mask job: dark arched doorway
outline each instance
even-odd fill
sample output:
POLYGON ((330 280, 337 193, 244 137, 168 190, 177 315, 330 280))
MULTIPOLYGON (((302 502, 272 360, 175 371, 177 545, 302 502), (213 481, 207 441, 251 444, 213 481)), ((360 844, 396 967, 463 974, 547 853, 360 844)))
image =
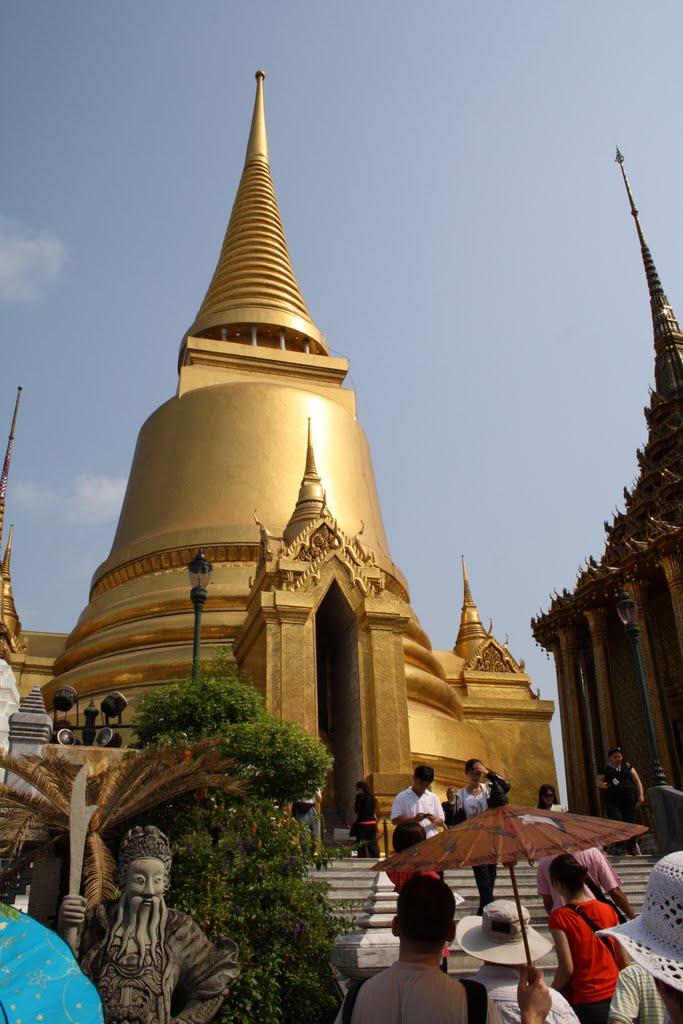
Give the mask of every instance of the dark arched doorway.
POLYGON ((325 806, 336 806, 347 821, 353 821, 353 805, 356 781, 363 778, 363 769, 358 662, 358 635, 356 619, 336 580, 331 585, 316 614, 315 623, 318 719, 318 734, 334 756, 335 762, 325 795, 325 806))

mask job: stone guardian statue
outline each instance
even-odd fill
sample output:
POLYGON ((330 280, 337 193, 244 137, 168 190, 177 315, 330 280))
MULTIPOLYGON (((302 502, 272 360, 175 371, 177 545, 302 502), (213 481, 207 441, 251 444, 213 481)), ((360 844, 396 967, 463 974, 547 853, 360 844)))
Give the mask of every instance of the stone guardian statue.
POLYGON ((170 884, 171 854, 167 837, 153 826, 132 828, 121 842, 117 870, 113 878, 121 892, 120 898, 86 910, 84 897, 77 895, 65 896, 60 909, 59 931, 69 943, 83 971, 94 983, 102 1000, 106 1024, 208 1024, 218 1012, 239 972, 237 944, 227 938, 214 945, 186 914, 166 908, 164 895, 170 884))

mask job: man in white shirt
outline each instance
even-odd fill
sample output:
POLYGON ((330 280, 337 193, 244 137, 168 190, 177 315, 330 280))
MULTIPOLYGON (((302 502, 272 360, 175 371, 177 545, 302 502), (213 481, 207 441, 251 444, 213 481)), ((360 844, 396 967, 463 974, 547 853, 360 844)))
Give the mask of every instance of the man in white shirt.
POLYGON ((435 795, 428 789, 434 778, 434 771, 430 766, 420 765, 415 768, 412 786, 400 792, 394 800, 391 813, 391 819, 393 826, 403 822, 414 821, 420 823, 425 830, 427 840, 438 833, 438 828, 444 824, 443 811, 441 804, 435 795))
MULTIPOLYGON (((526 959, 517 905, 509 900, 496 900, 484 906, 482 916, 468 916, 459 921, 456 932, 456 941, 465 952, 478 959, 484 960, 484 965, 470 979, 484 985, 491 1001, 500 1012, 505 1024, 519 1024, 523 1020, 517 998, 520 970, 526 959)), ((558 991, 550 990, 552 1004, 545 1020, 551 1024, 578 1024, 578 1019, 568 1002, 558 991)), ((552 949, 553 943, 529 926, 530 912, 522 906, 522 915, 532 960, 538 960, 552 949)))
MULTIPOLYGON (((455 930, 454 916, 455 902, 449 887, 439 879, 426 875, 417 875, 405 883, 398 898, 397 915, 392 922, 392 932, 399 937, 399 960, 364 983, 357 991, 351 1013, 349 1003, 339 1011, 335 1024, 396 1024, 474 1024, 478 1014, 468 1012, 468 997, 464 985, 440 971, 443 943, 452 941, 455 930)), ((518 997, 522 1006, 519 1019, 525 1024, 542 1024, 550 1006, 550 996, 540 971, 520 983, 518 997)), ((482 1024, 503 1024, 502 1017, 481 988, 476 987, 480 1000, 482 1024)), ((474 1012, 475 1000, 471 995, 470 1004, 474 1012)))

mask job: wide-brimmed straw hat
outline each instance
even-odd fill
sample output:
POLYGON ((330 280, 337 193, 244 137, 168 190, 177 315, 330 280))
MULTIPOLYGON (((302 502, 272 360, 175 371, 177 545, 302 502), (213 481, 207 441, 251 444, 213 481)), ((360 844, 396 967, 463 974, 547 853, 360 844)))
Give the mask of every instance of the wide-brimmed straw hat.
MULTIPOLYGON (((461 948, 467 953, 479 959, 502 965, 517 965, 527 962, 522 936, 522 930, 516 905, 513 901, 503 900, 495 900, 483 908, 483 916, 469 916, 459 920, 456 931, 456 939, 461 948)), ((527 935, 531 959, 536 960, 548 953, 552 948, 552 943, 529 925, 530 916, 528 910, 522 906, 523 925, 527 935)))
POLYGON ((654 867, 649 880, 642 912, 639 917, 622 925, 601 931, 599 935, 611 935, 623 946, 631 958, 655 978, 678 990, 683 992, 683 852, 675 852, 661 859, 654 867))

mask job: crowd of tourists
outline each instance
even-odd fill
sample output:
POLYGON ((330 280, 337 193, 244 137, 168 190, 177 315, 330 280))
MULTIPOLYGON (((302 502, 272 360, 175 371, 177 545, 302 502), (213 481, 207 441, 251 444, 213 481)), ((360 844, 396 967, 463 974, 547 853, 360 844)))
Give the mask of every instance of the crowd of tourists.
MULTIPOLYGON (((475 1022, 585 1024, 683 1024, 683 851, 661 859, 652 871, 642 915, 637 916, 621 886, 621 879, 600 848, 542 858, 537 865, 537 889, 548 917, 549 939, 530 926, 530 912, 512 901, 495 899, 496 866, 482 865, 473 868, 479 899, 478 911, 455 922, 455 907, 464 900, 444 883, 442 871, 389 872, 398 900, 392 931, 399 939, 398 962, 366 983, 353 985, 337 1018, 337 1024, 362 1024, 388 1021, 475 1022), (477 973, 462 984, 447 975, 449 944, 454 938, 461 950, 484 963, 477 973), (533 962, 554 950, 557 962, 550 990, 545 984, 542 969, 527 967, 523 933, 533 962)), ((444 803, 430 790, 435 775, 430 765, 417 766, 411 785, 396 795, 391 812, 394 852, 401 852, 508 800, 511 784, 476 758, 466 762, 467 786, 448 788, 444 803)), ((596 786, 605 793, 606 817, 631 824, 646 796, 636 770, 624 761, 620 747, 613 747, 604 770, 596 776, 596 786)), ((374 799, 366 784, 358 783, 353 832, 364 856, 379 857, 374 799)), ((539 787, 538 809, 567 812, 552 784, 539 787)), ((634 839, 610 852, 635 855, 640 852, 634 839)))

